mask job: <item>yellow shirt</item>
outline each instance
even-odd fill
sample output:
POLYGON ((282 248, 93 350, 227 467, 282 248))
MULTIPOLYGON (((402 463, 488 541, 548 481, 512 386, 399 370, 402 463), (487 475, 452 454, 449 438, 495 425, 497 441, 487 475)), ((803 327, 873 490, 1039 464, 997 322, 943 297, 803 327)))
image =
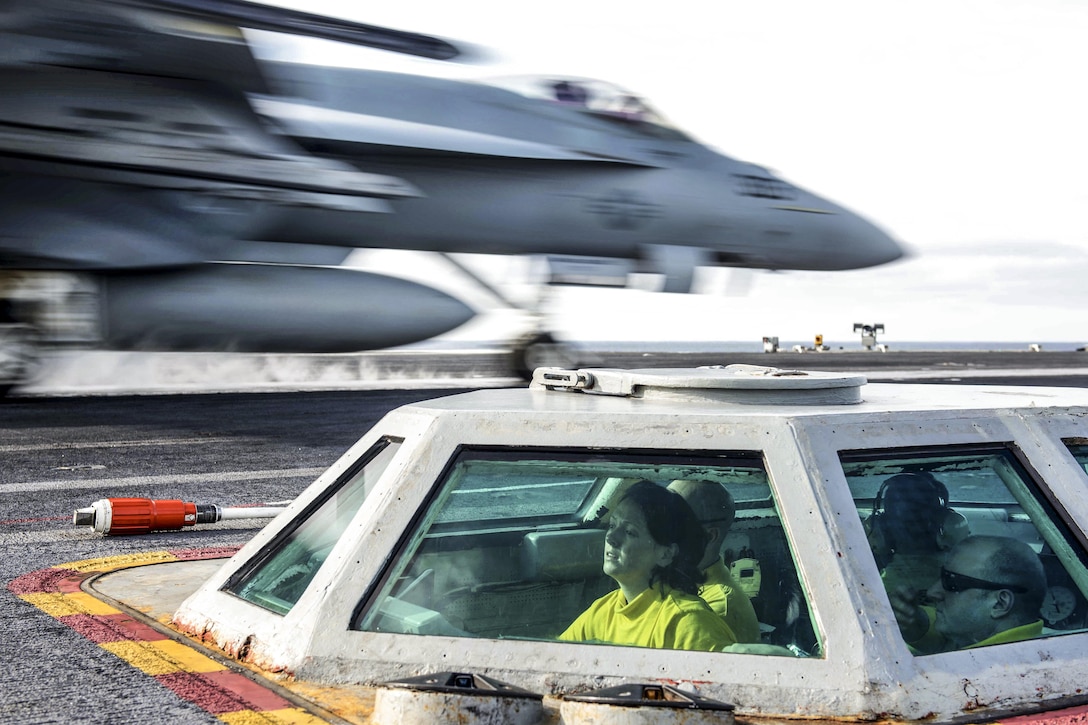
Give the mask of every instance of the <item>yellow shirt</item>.
POLYGON ((699 595, 715 613, 722 617, 731 630, 735 633, 738 642, 749 643, 757 643, 761 641, 759 623, 753 606, 747 595, 733 578, 723 561, 719 559, 716 563, 705 569, 706 581, 700 588, 699 595))
POLYGON ((698 597, 663 585, 646 589, 632 601, 628 603, 619 589, 599 598, 560 635, 559 639, 569 641, 587 641, 664 649, 716 651, 737 641, 733 630, 698 597))
POLYGON ((1016 642, 1039 637, 1042 635, 1043 623, 1041 619, 1033 622, 1015 627, 999 632, 966 648, 973 648, 997 644, 1016 642))
MULTIPOLYGON (((1009 643, 1036 638, 1042 635, 1043 623, 1041 619, 1030 623, 1010 628, 996 633, 975 643, 961 648, 968 649, 998 644, 1009 643)), ((923 636, 913 642, 908 642, 908 646, 913 654, 933 654, 955 648, 949 648, 945 639, 935 631, 935 608, 928 606, 921 607, 929 619, 929 628, 923 636)))
POLYGON ((881 573, 886 590, 890 592, 900 588, 908 588, 915 594, 926 591, 940 579, 940 571, 945 559, 945 554, 905 554, 897 553, 881 573))

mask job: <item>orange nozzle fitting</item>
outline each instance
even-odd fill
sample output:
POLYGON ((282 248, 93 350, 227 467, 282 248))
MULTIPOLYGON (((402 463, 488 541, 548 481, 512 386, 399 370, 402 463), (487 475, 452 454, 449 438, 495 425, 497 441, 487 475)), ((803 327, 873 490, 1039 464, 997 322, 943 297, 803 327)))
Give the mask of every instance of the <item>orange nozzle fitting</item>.
POLYGON ((163 531, 177 530, 198 524, 212 524, 227 520, 263 518, 271 518, 282 513, 287 502, 251 507, 221 507, 215 504, 198 504, 175 500, 154 500, 142 498, 113 498, 98 500, 88 507, 75 510, 72 524, 92 526, 96 532, 108 535, 135 535, 163 531))
POLYGON ((92 525, 97 532, 110 535, 132 535, 145 534, 156 531, 177 530, 200 523, 213 523, 219 519, 216 505, 200 505, 179 500, 154 500, 142 498, 113 498, 96 501, 89 508, 75 510, 72 522, 77 525, 92 525))

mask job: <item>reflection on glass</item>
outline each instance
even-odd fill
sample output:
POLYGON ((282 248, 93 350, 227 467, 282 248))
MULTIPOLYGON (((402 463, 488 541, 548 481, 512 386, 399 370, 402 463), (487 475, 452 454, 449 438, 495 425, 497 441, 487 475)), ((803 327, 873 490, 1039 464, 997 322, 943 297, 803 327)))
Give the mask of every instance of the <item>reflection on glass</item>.
POLYGON ((989 445, 983 449, 958 447, 920 452, 887 451, 841 454, 842 465, 904 639, 915 653, 926 654, 1005 643, 1085 629, 1088 624, 1088 558, 1071 537, 1067 526, 1008 448, 989 445))
POLYGON ((281 533, 280 537, 226 585, 225 589, 246 600, 280 614, 286 614, 298 600, 325 560, 328 554, 375 485, 399 447, 400 443, 385 439, 365 454, 356 465, 346 473, 281 533))
MULTIPOLYGON (((662 489, 681 479, 728 491, 728 515, 707 505, 695 505, 700 546, 695 552, 696 564, 723 576, 737 603, 731 614, 745 625, 713 623, 734 630, 733 641, 746 642, 746 650, 782 654, 813 654, 820 650, 761 458, 753 453, 698 457, 596 450, 465 449, 449 467, 428 509, 405 539, 377 591, 361 609, 356 628, 369 631, 493 638, 555 639, 598 599, 618 589, 616 579, 605 573, 606 526, 636 481, 647 480, 662 489)), ((696 597, 694 604, 709 616, 714 610, 696 597)))
POLYGON ((1065 443, 1083 470, 1088 474, 1088 444, 1069 442, 1065 443))

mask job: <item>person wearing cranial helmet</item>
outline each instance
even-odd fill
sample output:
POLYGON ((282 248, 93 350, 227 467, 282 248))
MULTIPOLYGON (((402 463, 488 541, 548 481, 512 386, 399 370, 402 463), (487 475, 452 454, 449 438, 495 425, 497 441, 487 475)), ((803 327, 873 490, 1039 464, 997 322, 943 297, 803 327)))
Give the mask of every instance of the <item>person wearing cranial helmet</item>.
POLYGON ((867 536, 887 591, 909 589, 917 599, 939 578, 941 567, 950 549, 970 534, 964 516, 949 508, 947 487, 929 472, 921 471, 897 474, 885 480, 875 498, 872 513, 865 522, 867 536))

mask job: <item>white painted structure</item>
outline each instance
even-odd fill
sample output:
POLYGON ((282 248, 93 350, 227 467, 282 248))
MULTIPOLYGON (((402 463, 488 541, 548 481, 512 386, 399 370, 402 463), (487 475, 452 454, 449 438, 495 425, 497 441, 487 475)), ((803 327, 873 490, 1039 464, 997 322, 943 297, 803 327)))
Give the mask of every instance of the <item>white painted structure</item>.
MULTIPOLYGON (((539 370, 530 388, 481 391, 412 404, 391 412, 188 600, 175 615, 175 625, 264 668, 319 682, 372 684, 446 670, 476 673, 550 696, 634 682, 668 682, 736 706, 737 719, 763 716, 818 719, 973 720, 1088 703, 1088 630, 1085 625, 1088 486, 1082 444, 1088 443, 1088 390, 1067 388, 868 384, 860 376, 732 366, 721 370, 539 370), (509 564, 512 573, 535 565, 534 581, 555 583, 563 575, 542 534, 572 535, 585 529, 555 524, 481 521, 477 533, 462 507, 453 513, 447 488, 463 469, 521 465, 522 451, 568 466, 598 466, 602 456, 641 475, 660 470, 663 481, 709 466, 707 477, 765 473, 766 499, 739 500, 733 534, 752 546, 768 523, 784 537, 787 555, 776 560, 783 572, 773 577, 764 559, 762 596, 794 569, 803 594, 799 604, 813 635, 792 650, 801 656, 665 650, 490 635, 462 609, 454 625, 453 598, 480 596, 484 584, 456 588, 441 568, 450 549, 468 570, 477 554, 463 541, 513 536, 522 559, 509 564), (947 481, 954 507, 977 532, 1020 537, 1052 565, 1043 638, 915 656, 900 634, 864 524, 875 505, 869 479, 920 467, 947 481), (308 536, 300 526, 312 518, 330 531, 339 512, 342 531, 329 549, 288 566, 276 564, 277 553, 308 536), (283 594, 291 576, 303 577, 292 602, 251 593, 263 569, 277 572, 258 587, 283 594), (975 501, 965 492, 996 470, 993 480, 1013 493, 975 501), (417 584, 430 592, 419 597, 408 594, 417 584)), ((525 503, 535 493, 527 482, 512 497, 525 503)), ((502 506, 503 492, 492 487, 485 505, 502 506)), ((604 490, 588 481, 592 510, 604 490)), ((492 600, 517 586, 488 588, 492 600)))

